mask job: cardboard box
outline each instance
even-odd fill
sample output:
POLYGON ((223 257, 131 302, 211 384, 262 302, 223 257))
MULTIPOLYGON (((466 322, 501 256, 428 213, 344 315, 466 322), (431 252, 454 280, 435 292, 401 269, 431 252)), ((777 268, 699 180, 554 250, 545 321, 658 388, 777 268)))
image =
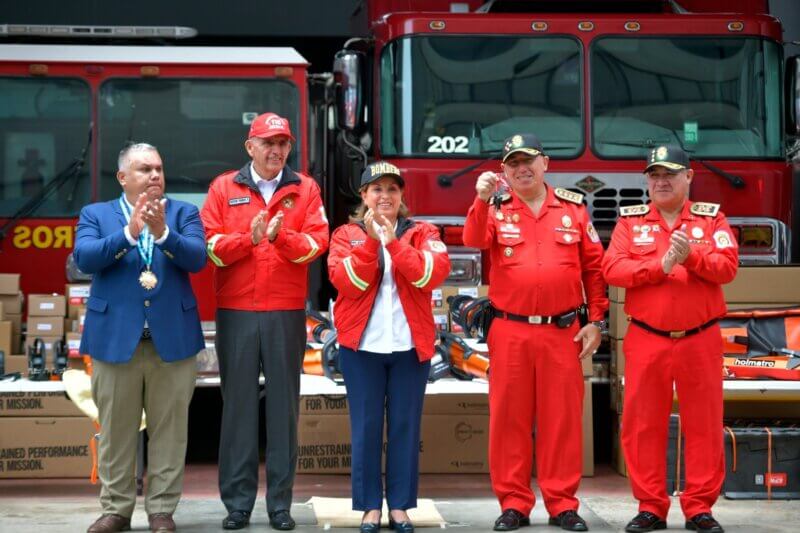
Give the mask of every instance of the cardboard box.
POLYGON ((2 303, 4 315, 13 314, 18 315, 22 313, 24 298, 22 292, 10 295, 0 295, 0 303, 2 303))
MULTIPOLYGON (((423 414, 440 415, 488 415, 488 395, 475 393, 453 394, 446 394, 429 394, 425 396, 423 407, 423 414)), ((349 413, 346 394, 339 395, 324 395, 302 396, 300 400, 300 415, 345 415, 349 413)))
POLYGON ((30 294, 28 298, 28 316, 51 316, 64 317, 66 314, 66 303, 63 295, 54 294, 50 295, 40 294, 30 294))
POLYGON ((38 336, 59 337, 64 335, 64 318, 56 316, 29 316, 27 323, 27 336, 30 337, 38 336))
MULTIPOLYGON (((0 417, 77 417, 84 415, 63 391, 24 391, 22 392, 0 392, 0 417)), ((23 358, 27 364, 27 358, 20 356, 13 356, 23 358)))
POLYGON ((80 353, 81 333, 68 332, 66 335, 66 340, 68 352, 68 357, 72 359, 79 358, 83 357, 80 353))
POLYGON ((800 266, 748 266, 739 268, 735 279, 730 283, 722 286, 726 301, 731 303, 760 301, 774 303, 795 304, 800 303, 800 266))
POLYGON ((338 394, 336 395, 306 395, 300 397, 300 408, 299 410, 301 417, 308 415, 348 415, 347 398, 345 394, 338 394))
POLYGON ((608 296, 610 301, 613 302, 624 303, 625 299, 625 289, 620 287, 616 287, 609 284, 608 289, 608 296))
POLYGON ((446 303, 443 297, 443 293, 441 288, 433 289, 431 296, 431 306, 434 311, 439 310, 446 310, 446 303))
POLYGON ((84 329, 85 320, 86 316, 86 310, 85 308, 81 308, 80 310, 79 308, 77 323, 77 327, 78 328, 73 328, 73 330, 77 329, 77 333, 82 333, 84 329))
POLYGON ((4 352, 4 354, 11 354, 16 350, 12 350, 13 343, 12 330, 12 323, 9 321, 0 321, 0 351, 4 352))
POLYGON ((20 274, 14 273, 4 273, 0 275, 0 295, 17 295, 20 291, 20 274))
POLYGON ((86 301, 89 299, 91 284, 65 284, 65 295, 67 306, 67 316, 71 319, 77 319, 79 310, 86 305, 86 301))
POLYGON ((439 312, 434 312, 433 315, 434 326, 438 332, 444 332, 449 331, 449 318, 447 313, 439 312))
POLYGON ((93 423, 85 417, 4 417, 0 419, 0 478, 57 478, 61 477, 88 478, 92 467, 92 461, 89 443, 95 432, 93 423))
POLYGON ((488 473, 488 450, 489 418, 485 415, 424 415, 422 421, 420 452, 420 473, 488 473))
MULTIPOLYGON (((5 360, 5 372, 8 373, 19 372, 23 378, 28 376, 28 360, 26 355, 6 355, 5 360)), ((0 416, 2 416, 2 412, 0 412, 0 416)))
POLYGON ((623 339, 629 325, 628 318, 624 311, 624 304, 619 302, 610 302, 609 313, 609 337, 612 339, 623 339))
POLYGON ((297 473, 350 473, 351 457, 350 424, 348 415, 327 415, 300 415, 298 429, 298 456, 297 473))

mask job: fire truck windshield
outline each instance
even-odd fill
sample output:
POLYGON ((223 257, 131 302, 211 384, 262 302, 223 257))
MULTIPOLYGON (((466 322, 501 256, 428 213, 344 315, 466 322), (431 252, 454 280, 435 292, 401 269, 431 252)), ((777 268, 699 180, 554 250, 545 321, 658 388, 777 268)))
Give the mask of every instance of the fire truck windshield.
MULTIPOLYGON (((296 86, 288 81, 269 79, 190 79, 158 78, 154 79, 112 78, 101 84, 98 100, 99 128, 99 199, 109 199, 119 195, 120 189, 116 177, 118 152, 127 141, 142 141, 155 145, 161 153, 164 163, 167 195, 202 206, 210 181, 222 172, 241 168, 248 160, 243 144, 251 121, 259 112, 272 111, 288 118, 299 142, 300 123, 299 94, 296 86)), ((301 146, 295 143, 288 164, 296 169, 301 146)))
MULTIPOLYGON (((88 128, 91 121, 91 95, 89 85, 82 80, 66 78, 24 78, 0 77, 0 179, 0 218, 13 216, 32 198, 42 193, 46 186, 82 152, 86 145, 88 128)), ((78 175, 71 177, 70 182, 48 196, 31 215, 38 217, 56 217, 73 216, 89 201, 90 187, 88 176, 91 171, 91 158, 87 158, 78 175)))
POLYGON ((781 108, 780 93, 781 50, 779 44, 757 38, 621 37, 598 38, 590 47, 593 148, 598 155, 609 158, 641 158, 647 148, 660 143, 680 143, 696 158, 781 158, 781 108))
POLYGON ((384 156, 394 155, 450 158, 459 156, 469 158, 498 151, 507 137, 520 131, 536 131, 551 157, 564 158, 575 157, 583 151, 581 49, 580 43, 572 37, 483 36, 410 36, 391 42, 384 48, 381 58, 381 151, 384 156))

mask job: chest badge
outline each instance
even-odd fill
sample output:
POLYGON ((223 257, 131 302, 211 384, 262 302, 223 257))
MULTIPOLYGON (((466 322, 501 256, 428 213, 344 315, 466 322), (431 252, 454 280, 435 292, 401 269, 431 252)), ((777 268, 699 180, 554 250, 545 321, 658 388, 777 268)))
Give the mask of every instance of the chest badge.
POLYGON ((251 197, 247 196, 245 197, 231 198, 228 202, 230 206, 235 206, 239 205, 248 204, 250 203, 250 198, 251 197))
POLYGON ((503 252, 505 257, 512 257, 514 252, 513 253, 513 248, 509 247, 506 247, 503 252))
POLYGON ((703 230, 699 227, 693 227, 691 231, 691 235, 696 239, 700 239, 702 238, 704 234, 703 230))
POLYGON ((563 238, 565 242, 572 242, 573 238, 572 235, 567 233, 568 234, 564 234, 563 238))
POLYGON ((504 216, 502 212, 501 211, 497 211, 495 216, 498 221, 502 221, 504 220, 504 216))
POLYGON ((520 215, 516 213, 514 214, 513 214, 511 218, 514 223, 518 223, 520 220, 520 215))
POLYGON ((654 242, 654 237, 650 234, 651 228, 649 225, 644 225, 640 227, 640 234, 633 237, 633 241, 638 244, 648 244, 654 242))
POLYGON ((293 198, 289 197, 286 198, 282 200, 282 202, 283 207, 290 209, 294 207, 294 202, 293 198))
POLYGON ((562 224, 562 226, 566 228, 570 228, 572 225, 572 220, 570 216, 568 215, 564 215, 561 220, 562 224))

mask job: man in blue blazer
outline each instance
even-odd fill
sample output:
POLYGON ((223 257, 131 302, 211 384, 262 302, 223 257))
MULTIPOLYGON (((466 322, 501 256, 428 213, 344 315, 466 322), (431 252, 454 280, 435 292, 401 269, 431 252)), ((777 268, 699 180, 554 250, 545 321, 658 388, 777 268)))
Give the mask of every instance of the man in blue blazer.
POLYGON ((134 474, 138 432, 143 408, 146 414, 148 438, 148 479, 145 506, 151 531, 175 531, 172 515, 180 499, 188 431, 188 408, 195 384, 195 356, 204 346, 196 301, 190 285, 189 273, 201 271, 206 262, 204 230, 196 206, 164 197, 165 182, 162 162, 156 147, 143 143, 129 145, 120 152, 117 178, 123 189, 120 198, 83 207, 79 218, 74 256, 79 269, 93 275, 80 351, 93 358, 92 393, 98 408, 101 428, 98 471, 102 485, 100 499, 104 514, 88 529, 88 533, 105 533, 128 530, 136 499, 134 474))

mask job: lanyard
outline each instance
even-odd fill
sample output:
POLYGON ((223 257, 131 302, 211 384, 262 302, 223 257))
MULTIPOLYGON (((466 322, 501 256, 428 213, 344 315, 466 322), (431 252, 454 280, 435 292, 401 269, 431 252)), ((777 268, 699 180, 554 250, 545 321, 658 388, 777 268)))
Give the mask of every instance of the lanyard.
MULTIPOLYGON (((139 236, 137 244, 138 251, 148 270, 151 268, 154 248, 154 238, 146 224, 139 236)), ((131 213, 131 209, 128 204, 123 193, 120 198, 119 202, 127 223, 130 224, 131 213)))

